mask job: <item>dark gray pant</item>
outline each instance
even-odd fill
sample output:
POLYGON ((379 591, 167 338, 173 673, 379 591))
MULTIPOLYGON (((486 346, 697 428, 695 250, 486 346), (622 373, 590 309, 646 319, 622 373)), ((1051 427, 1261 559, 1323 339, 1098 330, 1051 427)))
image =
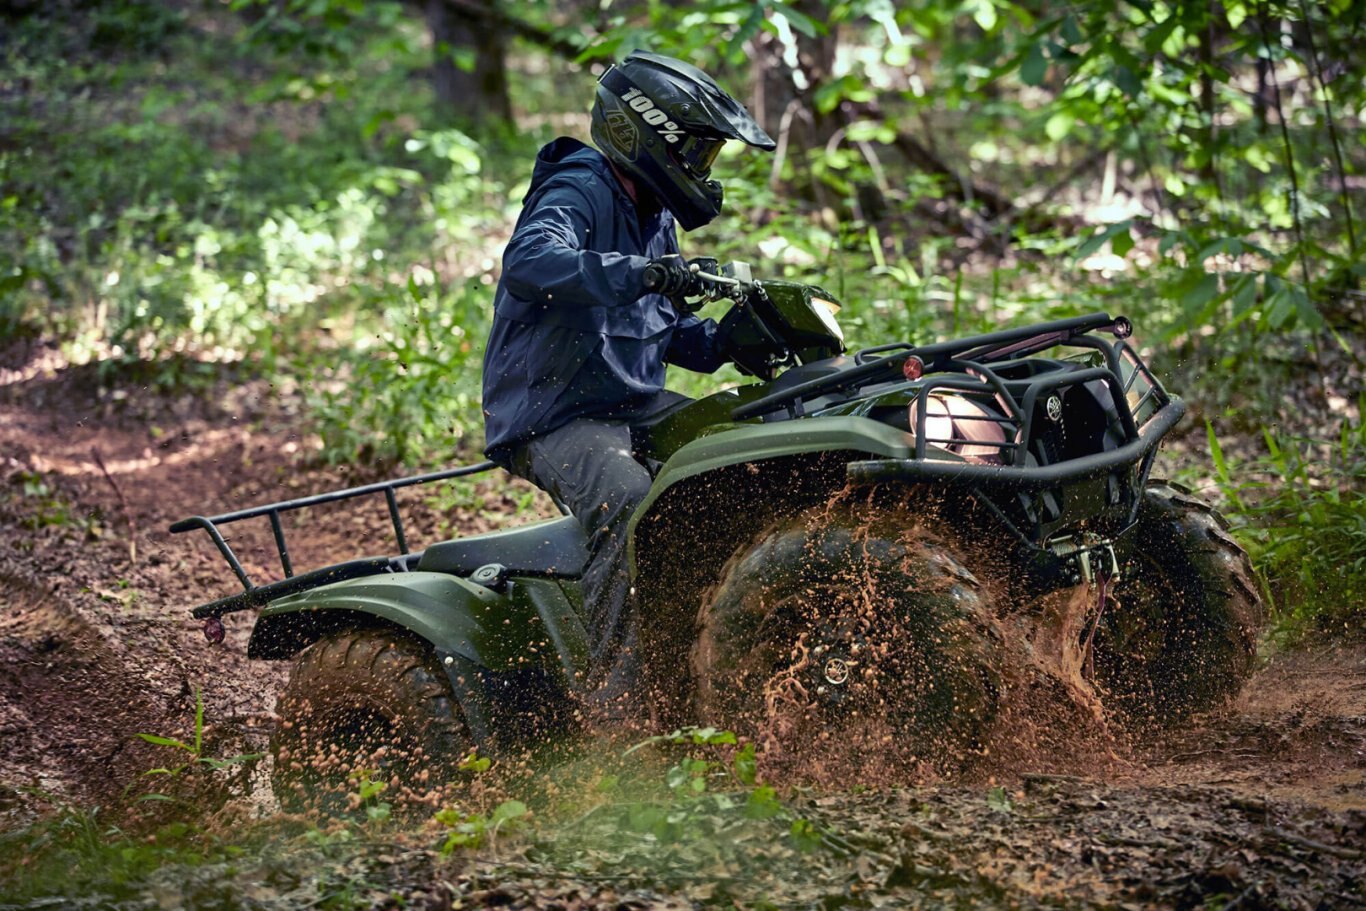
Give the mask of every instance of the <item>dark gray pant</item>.
POLYGON ((513 469, 563 503, 583 528, 588 540, 589 560, 582 581, 592 665, 580 691, 606 701, 625 697, 637 679, 637 620, 633 606, 626 550, 629 519, 651 488, 652 478, 647 468, 633 457, 632 429, 688 403, 686 397, 663 392, 650 405, 623 421, 580 419, 534 439, 514 453, 513 469))

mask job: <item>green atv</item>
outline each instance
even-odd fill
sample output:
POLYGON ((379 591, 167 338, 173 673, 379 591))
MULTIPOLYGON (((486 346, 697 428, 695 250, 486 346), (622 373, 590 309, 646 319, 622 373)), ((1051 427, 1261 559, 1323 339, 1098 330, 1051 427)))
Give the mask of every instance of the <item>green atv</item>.
MULTIPOLYGON (((723 724, 781 753, 871 734, 885 749, 942 766, 959 765, 988 746, 1022 645, 1018 622, 1055 591, 1085 591, 1088 609, 1062 632, 1081 670, 1112 713, 1159 722, 1209 708, 1234 693, 1251 668, 1262 611, 1246 557, 1215 512, 1174 485, 1148 478, 1159 442, 1185 411, 1134 351, 1128 319, 1096 314, 930 344, 893 343, 846 354, 832 296, 815 286, 755 279, 738 263, 706 278, 710 298, 734 301, 720 328, 735 365, 759 381, 701 398, 640 431, 637 455, 656 472, 653 488, 632 519, 630 547, 653 724, 723 724)), ((358 768, 382 768, 388 779, 415 788, 440 782, 472 749, 503 754, 574 723, 574 681, 584 673, 587 650, 578 581, 587 556, 583 532, 571 516, 409 549, 396 495, 400 489, 491 470, 487 463, 175 523, 171 531, 206 530, 245 590, 193 610, 211 640, 223 639, 222 615, 260 608, 247 655, 296 662, 272 745, 275 792, 288 808, 341 788, 358 768), (385 496, 399 552, 294 574, 280 518, 287 511, 367 495, 385 496), (284 579, 255 585, 221 534, 225 524, 262 517, 272 525, 284 579)))

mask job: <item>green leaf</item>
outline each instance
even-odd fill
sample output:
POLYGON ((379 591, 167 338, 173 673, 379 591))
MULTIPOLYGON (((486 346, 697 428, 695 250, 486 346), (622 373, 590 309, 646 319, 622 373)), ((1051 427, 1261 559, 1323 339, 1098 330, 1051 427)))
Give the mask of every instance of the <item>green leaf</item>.
POLYGON ((496 828, 500 827, 506 823, 525 817, 529 812, 528 808, 521 800, 509 799, 499 804, 494 810, 490 818, 492 825, 496 828))
POLYGON ((729 40, 726 52, 726 57, 734 57, 742 51, 744 44, 756 35, 760 29, 765 19, 765 8, 763 3, 754 3, 746 17, 729 40))
POLYGON ((196 752, 194 748, 180 740, 176 739, 152 734, 143 733, 139 733, 135 736, 145 741, 157 745, 173 747, 181 749, 191 753, 196 752))
POLYGON ((671 789, 676 790, 682 787, 689 781, 691 777, 687 770, 681 765, 676 765, 671 767, 666 771, 665 780, 667 786, 671 789))
POLYGON ((1142 84, 1140 79, 1129 67, 1121 65, 1114 68, 1111 74, 1111 79, 1114 83, 1123 93, 1131 98, 1138 98, 1142 93, 1142 84))
POLYGON ((1151 55, 1157 54, 1175 29, 1180 23, 1178 17, 1174 14, 1170 14, 1167 18, 1146 33, 1143 38, 1144 49, 1151 55))
POLYGON ((1211 422, 1207 418, 1206 423, 1208 448, 1221 483, 1226 484, 1230 482, 1230 473, 1220 444, 1211 422))
POLYGON ((766 785, 757 787, 749 793, 744 810, 744 814, 747 818, 759 820, 774 818, 783 812, 783 807, 777 796, 774 788, 766 785))
POLYGON ((1220 289, 1219 284, 1219 275, 1215 273, 1205 273, 1196 284, 1185 293, 1182 298, 1182 305, 1185 310, 1190 311, 1197 310, 1218 297, 1220 289))
POLYGON ((481 773, 487 771, 491 766, 491 758, 479 756, 475 753, 471 753, 459 762, 458 768, 463 771, 467 771, 475 773, 481 773))
POLYGON ((812 39, 819 34, 825 34, 827 30, 823 24, 779 0, 768 0, 769 7, 776 13, 784 17, 794 29, 812 39))
MULTIPOLYGON (((1127 218, 1126 220, 1110 225, 1084 241, 1077 249, 1074 255, 1074 261, 1084 259, 1097 251, 1106 244, 1121 234, 1128 235, 1132 220, 1127 218)), ((1132 246, 1132 240, 1130 240, 1130 249, 1132 246)))
POLYGON ((254 761, 261 759, 265 755, 262 753, 247 753, 221 759, 217 759, 209 757, 200 757, 197 761, 214 770, 219 770, 236 765, 254 761))
POLYGON ((1003 787, 998 786, 990 789, 987 795, 987 803, 989 808, 996 812, 1008 814, 1013 812, 1013 804, 1006 793, 1003 787))
POLYGON ((1070 132, 1072 127, 1075 123, 1075 117, 1070 113, 1063 111, 1058 111, 1051 116, 1045 125, 1045 132, 1049 139, 1055 142, 1062 141, 1070 132))
POLYGON ((1159 245, 1159 253, 1165 255, 1174 247, 1178 244, 1188 244, 1190 239, 1184 231, 1176 230, 1167 230, 1163 235, 1159 245))
POLYGON ((804 853, 812 851, 821 844, 821 835, 813 823, 803 817, 793 820, 789 830, 789 835, 795 848, 804 853))
POLYGON ((972 13, 973 19, 983 31, 989 32, 997 25, 998 17, 993 0, 977 0, 972 13))
POLYGON ((1020 79, 1025 85, 1034 86, 1041 85, 1045 78, 1048 64, 1042 50, 1042 46, 1036 43, 1029 50, 1020 64, 1020 79))
POLYGON ((1081 44, 1084 39, 1081 31, 1074 16, 1070 13, 1064 17, 1061 26, 1061 34, 1064 41, 1070 45, 1074 45, 1081 44))
POLYGON ((195 691, 196 706, 194 728, 194 744, 193 753, 197 756, 202 755, 202 747, 204 724, 204 706, 201 689, 196 686, 195 691))
POLYGON ((755 784, 757 779, 757 766, 756 749, 754 743, 749 743, 736 753, 733 763, 736 778, 744 785, 751 786, 755 784))
POLYGON ((1111 240, 1111 249, 1114 255, 1121 257, 1126 256, 1129 251, 1133 249, 1135 241, 1127 224, 1123 229, 1117 232, 1111 240))
POLYGON ((0 294, 8 294, 18 290, 23 286, 28 277, 28 273, 22 269, 11 274, 0 277, 0 294))

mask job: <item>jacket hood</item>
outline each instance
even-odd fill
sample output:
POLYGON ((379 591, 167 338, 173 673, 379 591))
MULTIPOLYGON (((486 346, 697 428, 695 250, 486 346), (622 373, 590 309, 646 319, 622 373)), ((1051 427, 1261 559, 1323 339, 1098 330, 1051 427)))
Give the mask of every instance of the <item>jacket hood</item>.
POLYGON ((599 151, 572 137, 559 137, 542 148, 536 158, 531 182, 527 194, 527 200, 551 178, 567 170, 578 168, 588 168, 620 195, 626 195, 607 160, 599 151))

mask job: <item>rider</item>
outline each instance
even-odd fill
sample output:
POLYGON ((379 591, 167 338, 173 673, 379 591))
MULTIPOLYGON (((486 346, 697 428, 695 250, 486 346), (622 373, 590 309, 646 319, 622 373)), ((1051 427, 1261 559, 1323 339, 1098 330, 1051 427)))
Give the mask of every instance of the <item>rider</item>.
POLYGON ((710 178, 712 163, 727 138, 771 151, 775 144, 738 102, 698 68, 678 59, 637 51, 601 76, 591 114, 592 148, 565 136, 541 148, 519 220, 506 249, 483 367, 486 455, 550 493, 574 515, 586 533, 590 558, 583 579, 592 664, 579 692, 590 713, 608 720, 622 717, 636 677, 636 635, 625 546, 628 519, 649 490, 651 475, 633 456, 631 432, 690 401, 664 388, 666 362, 709 374, 725 362, 715 323, 688 313, 685 298, 700 293, 699 281, 679 256, 675 222, 692 231, 719 215, 723 188, 710 178))

